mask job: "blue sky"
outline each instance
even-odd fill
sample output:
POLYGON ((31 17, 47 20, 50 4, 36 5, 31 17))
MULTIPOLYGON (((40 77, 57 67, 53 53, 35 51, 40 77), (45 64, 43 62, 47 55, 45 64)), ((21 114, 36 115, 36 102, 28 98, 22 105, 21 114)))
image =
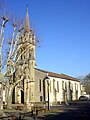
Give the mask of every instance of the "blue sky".
POLYGON ((39 38, 41 42, 41 47, 37 48, 36 51, 36 60, 37 66, 38 68, 54 72, 67 74, 74 77, 86 75, 86 74, 90 73, 90 0, 4 0, 6 3, 7 9, 15 16, 21 18, 25 18, 26 8, 26 4, 28 3, 29 14, 30 18, 30 23, 36 34, 39 38))

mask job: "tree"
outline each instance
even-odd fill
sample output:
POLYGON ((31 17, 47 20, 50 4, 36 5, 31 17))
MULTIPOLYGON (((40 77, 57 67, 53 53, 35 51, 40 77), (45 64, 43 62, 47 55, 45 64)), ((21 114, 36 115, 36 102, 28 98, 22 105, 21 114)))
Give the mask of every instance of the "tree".
POLYGON ((82 83, 85 87, 85 90, 87 94, 90 94, 90 72, 89 74, 85 76, 82 82, 82 83))
MULTIPOLYGON (((6 94, 7 96, 6 95, 7 101, 7 105, 9 109, 11 103, 12 93, 13 89, 17 83, 23 79, 24 79, 25 75, 24 72, 24 68, 21 68, 22 74, 21 72, 22 76, 21 74, 21 79, 20 79, 17 81, 13 81, 13 75, 17 68, 17 66, 21 65, 21 61, 22 62, 20 59, 22 54, 23 55, 29 48, 30 50, 31 44, 27 42, 22 42, 22 40, 21 36, 23 28, 20 28, 17 32, 16 29, 17 26, 14 22, 13 27, 13 32, 11 40, 9 43, 10 44, 9 49, 7 56, 6 67, 7 67, 5 73, 3 73, 3 77, 5 78, 5 83, 3 80, 3 84, 6 86, 8 93, 6 94), (15 38, 15 34, 16 32, 16 36, 15 38), (21 48, 22 50, 20 53, 21 48), (19 56, 18 54, 19 52, 19 56)), ((1 64, 1 72, 2 70, 2 51, 4 38, 3 34, 4 36, 4 29, 5 25, 8 20, 8 19, 4 17, 3 19, 1 31, 0 34, 1 32, 1 39, 0 37, 1 41, 0 49, 1 51, 1 58, 0 56, 1 60, 0 58, 1 64)))
MULTIPOLYGON (((5 14, 0 17, 2 18, 1 23, 2 23, 0 33, 0 73, 2 77, 3 75, 3 85, 5 86, 6 90, 6 97, 7 107, 10 108, 12 99, 12 94, 13 90, 17 84, 21 81, 26 77, 25 70, 25 65, 22 64, 26 64, 25 62, 27 61, 26 58, 22 60, 21 58, 23 54, 29 52, 27 51, 32 51, 32 46, 30 42, 28 41, 23 41, 23 37, 28 36, 26 31, 26 33, 25 34, 24 27, 24 26, 20 19, 13 17, 14 19, 11 18, 10 15, 6 16, 5 14), (12 35, 8 29, 7 32, 8 30, 8 35, 11 36, 8 40, 5 36, 5 32, 4 32, 8 26, 9 25, 12 29, 13 27, 12 31, 12 35), (18 70, 20 71, 16 78, 15 79, 15 74, 16 74, 18 70), (8 44, 6 44, 5 40, 8 41, 8 44), (4 72, 2 72, 3 66, 4 68, 4 72), (7 48, 6 49, 6 51, 3 49, 7 48), (4 62, 5 64, 5 68, 4 66, 4 62), (2 52, 3 50, 5 51, 3 52, 2 52), (4 58, 3 60, 1 59, 4 58)), ((34 43, 32 44, 38 45, 40 43, 39 39, 35 39, 36 41, 33 40, 34 43)), ((32 30, 30 30, 30 36, 33 36, 34 39, 34 36, 32 35, 34 35, 32 30)), ((2 4, 0 4, 0 5, 2 9, 2 4)))
MULTIPOLYGON (((2 23, 0 33, 0 76, 3 76, 3 82, 2 82, 6 89, 7 94, 6 95, 7 107, 10 108, 12 99, 12 92, 14 88, 19 82, 25 78, 25 72, 23 67, 20 67, 22 65, 21 56, 31 48, 31 43, 27 42, 23 42, 22 40, 23 28, 22 24, 19 21, 20 25, 17 24, 17 22, 15 22, 11 25, 13 29, 13 32, 11 38, 8 43, 8 46, 6 46, 7 50, 6 55, 7 56, 5 60, 4 58, 4 62, 2 60, 2 58, 5 54, 5 52, 3 56, 3 46, 7 45, 5 43, 4 45, 4 40, 5 36, 4 31, 7 26, 7 24, 12 23, 12 19, 8 17, 7 18, 4 14, 4 16, 2 16, 2 23), (20 71, 19 78, 21 78, 15 81, 14 78, 14 76, 13 76, 16 70, 18 69, 17 66, 19 66, 21 72, 20 71), (6 68, 4 73, 2 73, 2 71, 4 64, 2 64, 5 63, 6 64, 5 66, 6 68)), ((9 34, 11 33, 8 30, 9 34)))

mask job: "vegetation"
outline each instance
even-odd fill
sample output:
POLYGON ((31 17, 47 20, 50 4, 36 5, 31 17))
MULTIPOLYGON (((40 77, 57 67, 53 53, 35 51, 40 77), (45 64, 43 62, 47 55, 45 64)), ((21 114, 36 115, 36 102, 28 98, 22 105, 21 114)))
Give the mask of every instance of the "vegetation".
POLYGON ((82 80, 82 84, 85 86, 85 90, 87 94, 90 94, 90 72, 89 74, 85 76, 82 80))
MULTIPOLYGON (((24 32, 24 27, 22 23, 20 23, 19 19, 18 22, 15 20, 13 20, 13 22, 11 17, 6 15, 7 14, 3 14, 6 12, 3 12, 4 9, 2 5, 3 5, 0 1, 0 7, 1 11, 0 12, 2 11, 2 16, 0 16, 1 23, 0 30, 0 78, 1 78, 0 80, 5 87, 6 91, 6 97, 7 107, 10 108, 12 99, 12 93, 14 88, 19 82, 25 78, 25 74, 24 67, 22 67, 22 65, 21 56, 29 50, 30 50, 31 46, 31 43, 27 42, 23 42, 22 40, 22 36, 24 32), (18 66, 19 67, 21 72, 20 73, 17 80, 15 80, 14 75, 17 70, 18 66), (7 39, 5 35, 5 32, 7 28, 8 36, 12 36, 7 40, 7 39), (2 71, 4 67, 4 72, 2 72, 2 71), (11 28, 12 31, 8 30, 11 28)), ((4 89, 2 88, 0 88, 0 89, 4 89)), ((2 94, 1 97, 2 98, 2 94)), ((2 99, 0 100, 2 101, 2 99)))

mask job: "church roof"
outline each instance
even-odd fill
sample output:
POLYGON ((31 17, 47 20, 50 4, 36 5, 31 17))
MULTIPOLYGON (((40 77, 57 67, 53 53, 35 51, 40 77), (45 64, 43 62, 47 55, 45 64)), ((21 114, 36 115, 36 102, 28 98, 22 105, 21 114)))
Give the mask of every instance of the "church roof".
POLYGON ((65 74, 60 73, 62 74, 60 74, 48 71, 44 70, 43 70, 36 68, 38 70, 45 73, 48 73, 48 76, 59 78, 70 80, 80 82, 78 79, 65 74))
POLYGON ((29 32, 30 30, 30 24, 28 11, 28 6, 27 4, 26 12, 26 16, 24 26, 24 32, 29 32))

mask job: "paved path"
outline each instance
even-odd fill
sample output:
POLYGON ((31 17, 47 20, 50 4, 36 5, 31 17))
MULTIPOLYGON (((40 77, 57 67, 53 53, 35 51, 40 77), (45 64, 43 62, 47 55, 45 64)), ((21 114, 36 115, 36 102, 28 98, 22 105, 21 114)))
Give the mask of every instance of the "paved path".
POLYGON ((49 114, 43 117, 39 117, 39 119, 48 120, 90 120, 90 102, 75 102, 77 103, 72 103, 68 106, 66 107, 62 106, 64 107, 59 106, 61 107, 58 106, 58 107, 52 107, 56 109, 56 108, 59 110, 57 111, 62 110, 64 111, 62 112, 58 112, 54 114, 49 114))

